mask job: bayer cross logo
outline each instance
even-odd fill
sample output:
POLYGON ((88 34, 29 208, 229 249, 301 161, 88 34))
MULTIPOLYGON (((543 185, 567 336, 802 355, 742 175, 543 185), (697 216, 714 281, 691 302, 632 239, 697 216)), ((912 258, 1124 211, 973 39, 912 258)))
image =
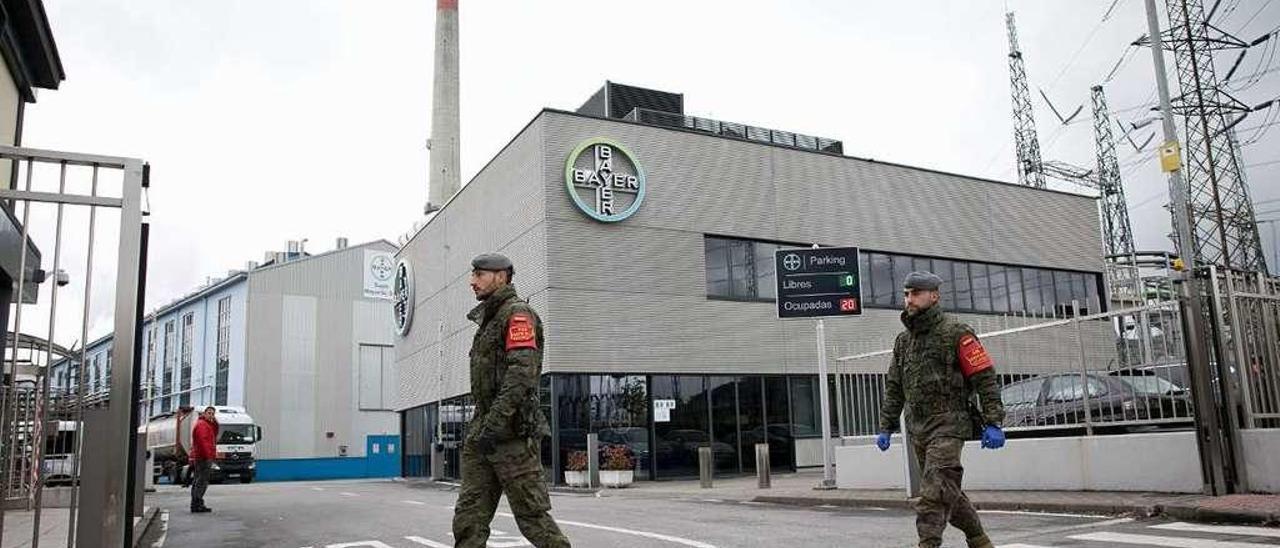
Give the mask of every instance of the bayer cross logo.
POLYGON ((645 178, 640 166, 629 152, 619 144, 606 139, 597 138, 583 142, 570 154, 566 163, 565 176, 568 193, 577 207, 589 216, 601 222, 616 222, 629 218, 639 207, 645 195, 645 178))
POLYGON ((395 269, 395 265, 392 261, 391 257, 387 255, 380 255, 374 258, 370 266, 371 272, 375 279, 381 282, 384 282, 391 279, 395 269))
POLYGON ((802 265, 800 255, 792 253, 787 255, 783 259, 783 266, 789 271, 794 271, 799 269, 802 265))

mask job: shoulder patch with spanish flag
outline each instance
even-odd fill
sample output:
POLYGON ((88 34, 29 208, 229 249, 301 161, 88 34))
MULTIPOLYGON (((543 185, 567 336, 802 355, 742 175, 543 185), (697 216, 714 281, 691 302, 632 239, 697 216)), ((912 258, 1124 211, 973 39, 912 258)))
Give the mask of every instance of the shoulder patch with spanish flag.
POLYGON ((505 348, 507 351, 524 348, 534 349, 538 349, 536 338, 535 329, 532 320, 529 315, 522 313, 517 313, 512 315, 508 322, 505 348))
POLYGON ((959 362, 962 374, 967 378, 993 367, 993 362, 989 355, 978 339, 973 334, 966 334, 960 338, 958 352, 959 362))

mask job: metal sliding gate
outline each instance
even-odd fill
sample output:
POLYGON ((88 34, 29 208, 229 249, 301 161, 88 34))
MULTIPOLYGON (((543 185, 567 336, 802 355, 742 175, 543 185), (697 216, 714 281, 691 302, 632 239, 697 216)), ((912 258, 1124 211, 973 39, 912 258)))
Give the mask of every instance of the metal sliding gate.
POLYGON ((147 165, 135 159, 0 146, 0 162, 11 166, 12 186, 0 189, 1 205, 19 234, 13 235, 22 252, 11 295, 4 293, 7 332, 0 400, 0 542, 89 547, 119 547, 132 543, 133 519, 143 496, 129 488, 135 472, 137 416, 136 362, 145 258, 146 227, 143 222, 143 193, 147 183, 147 165), (105 359, 90 353, 89 341, 110 335, 114 342, 105 359))

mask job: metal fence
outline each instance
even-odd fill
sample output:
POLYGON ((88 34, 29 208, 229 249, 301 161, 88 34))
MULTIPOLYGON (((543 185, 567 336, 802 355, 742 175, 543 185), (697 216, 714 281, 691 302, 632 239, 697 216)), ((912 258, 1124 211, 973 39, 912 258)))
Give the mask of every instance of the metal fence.
MULTIPOLYGON (((1175 301, 1163 301, 1146 304, 1115 302, 1113 311, 1088 315, 1023 315, 992 318, 972 326, 994 359, 1007 415, 1003 427, 1017 431, 1045 431, 1041 434, 1106 431, 1130 431, 1192 424, 1193 414, 1185 363, 1179 307, 1175 301)), ((837 430, 843 435, 868 435, 876 433, 885 384, 885 376, 892 353, 892 341, 883 341, 878 349, 862 352, 850 345, 838 360, 835 373, 829 381, 835 398, 837 430)))
POLYGON ((1211 306, 1207 310, 1216 322, 1211 322, 1214 338, 1213 352, 1228 367, 1220 369, 1230 382, 1230 400, 1238 400, 1243 416, 1241 428, 1280 428, 1280 278, 1268 277, 1262 274, 1210 269, 1207 280, 1202 280, 1211 306))
POLYGON ((12 187, 0 183, 0 215, 8 216, 17 234, 3 242, 22 250, 12 295, 4 294, 7 336, 0 390, 0 543, 39 547, 52 530, 62 530, 58 546, 122 546, 131 535, 135 508, 141 504, 125 486, 133 472, 131 450, 136 409, 134 343, 138 325, 145 244, 142 204, 146 173, 142 160, 0 146, 0 158, 11 164, 12 187), (108 333, 115 337, 109 395, 87 398, 87 370, 77 366, 68 391, 54 389, 50 366, 59 361, 86 364, 86 341, 108 333), (3 537, 6 517, 22 526, 7 532, 12 538, 3 537), (90 460, 81 459, 90 446, 90 460))

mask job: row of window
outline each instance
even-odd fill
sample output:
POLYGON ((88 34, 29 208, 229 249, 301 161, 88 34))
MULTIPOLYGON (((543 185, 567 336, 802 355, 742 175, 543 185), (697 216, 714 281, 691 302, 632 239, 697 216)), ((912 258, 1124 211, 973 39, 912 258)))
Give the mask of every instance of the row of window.
MULTIPOLYGON (((864 307, 902 308, 902 282, 911 271, 932 271, 944 280, 942 295, 944 308, 950 311, 994 314, 1017 313, 1047 314, 1055 311, 1059 314, 1071 311, 1073 301, 1086 311, 1099 311, 1101 307, 1099 292, 1101 278, 1099 274, 1058 270, 1019 267, 972 261, 961 261, 867 251, 860 253, 861 286, 864 307)), ((705 240, 706 283, 708 297, 753 300, 773 300, 776 295, 774 272, 774 252, 784 246, 776 243, 708 236, 705 240)))
MULTIPOLYGON (((191 403, 194 332, 194 313, 186 313, 181 318, 181 346, 177 346, 177 320, 169 320, 163 324, 163 348, 161 354, 157 353, 157 326, 151 326, 147 333, 146 360, 149 382, 158 387, 158 406, 153 412, 164 413, 174 410, 174 377, 176 368, 179 380, 177 406, 187 406, 191 403), (160 362, 157 369, 157 357, 160 362)), ((218 299, 217 308, 214 397, 213 405, 227 405, 229 373, 229 347, 231 312, 231 296, 218 299)))

